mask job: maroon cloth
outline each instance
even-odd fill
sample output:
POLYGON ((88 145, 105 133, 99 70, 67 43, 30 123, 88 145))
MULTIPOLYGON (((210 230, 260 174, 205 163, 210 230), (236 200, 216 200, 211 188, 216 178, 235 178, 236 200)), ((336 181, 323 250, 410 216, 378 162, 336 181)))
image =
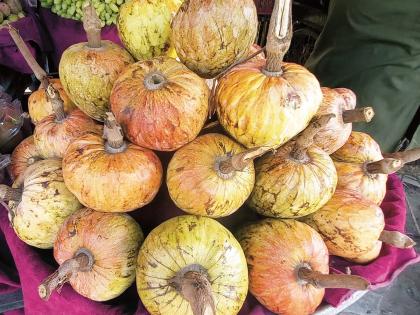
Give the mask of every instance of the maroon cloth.
MULTIPOLYGON (((53 13, 48 9, 40 8, 39 13, 41 22, 49 36, 54 49, 50 56, 55 67, 58 68, 58 66, 61 56, 65 49, 74 44, 81 42, 86 42, 87 38, 83 28, 83 24, 81 22, 70 19, 63 18, 53 13)), ((121 42, 118 36, 117 26, 113 25, 111 26, 107 26, 103 28, 101 34, 103 39, 110 40, 122 46, 121 42)))
MULTIPOLYGON (((27 44, 32 54, 37 57, 38 62, 41 62, 41 53, 48 49, 45 44, 44 36, 39 25, 39 21, 33 13, 28 13, 27 16, 15 22, 11 23, 12 26, 18 30, 23 39, 27 44)), ((9 34, 7 27, 0 29, 0 64, 19 72, 27 74, 32 74, 32 71, 27 64, 18 50, 9 34)))
MULTIPOLYGON (((5 207, 0 206, 0 262, 5 265, 10 264, 11 259, 7 259, 7 248, 9 248, 20 277, 20 283, 23 293, 26 314, 73 314, 77 315, 106 314, 129 314, 144 315, 148 314, 140 302, 134 285, 127 290, 122 296, 107 303, 100 303, 91 301, 77 294, 69 285, 65 285, 60 294, 54 293, 48 302, 41 301, 37 293, 37 286, 48 275, 53 272, 56 266, 51 257, 51 250, 39 250, 31 247, 19 240, 10 226, 5 207)), ((331 261, 331 268, 333 272, 340 272, 345 270, 345 266, 350 266, 353 274, 360 274, 372 282, 372 289, 386 285, 391 281, 407 266, 419 261, 419 257, 413 249, 402 250, 384 246, 380 257, 372 263, 365 266, 351 264, 335 257, 331 261)), ((405 196, 402 184, 396 175, 391 175, 388 181, 388 191, 382 206, 386 219, 386 229, 404 231, 406 210, 405 205, 405 196)), ((183 213, 174 206, 167 193, 166 185, 164 185, 152 204, 131 214, 138 220, 146 233, 166 219, 183 213)), ((272 314, 260 305, 253 297, 249 295, 239 315, 265 315, 272 314)), ((255 218, 254 214, 247 208, 243 208, 228 219, 223 219, 222 223, 234 229, 243 221, 255 218)), ((336 307, 352 294, 347 290, 327 290, 325 300, 336 307)), ((10 275, 3 272, 0 276, 0 294, 12 291, 18 287, 18 282, 11 280, 10 275)), ((166 153, 160 155, 165 166, 171 155, 166 153)), ((22 314, 21 311, 6 313, 10 315, 22 314)))

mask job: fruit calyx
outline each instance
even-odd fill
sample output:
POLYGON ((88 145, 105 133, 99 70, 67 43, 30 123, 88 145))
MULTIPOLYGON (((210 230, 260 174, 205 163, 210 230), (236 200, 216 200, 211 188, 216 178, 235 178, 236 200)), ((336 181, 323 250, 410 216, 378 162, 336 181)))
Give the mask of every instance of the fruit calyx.
POLYGON ((263 146, 249 149, 237 154, 233 154, 229 153, 223 156, 216 158, 215 165, 215 169, 218 175, 222 178, 226 179, 230 178, 234 175, 236 171, 242 171, 251 163, 257 158, 269 151, 273 151, 273 148, 268 146, 263 146))
POLYGON ((87 248, 81 248, 75 253, 74 257, 63 262, 60 266, 54 273, 49 276, 39 285, 38 290, 39 295, 43 300, 48 300, 54 290, 60 290, 63 285, 70 280, 72 276, 78 272, 87 272, 93 269, 94 259, 92 254, 87 248))
POLYGON ((57 123, 61 123, 66 119, 66 115, 64 111, 64 103, 57 89, 54 88, 52 84, 49 84, 46 90, 47 97, 52 106, 54 112, 56 117, 56 121, 57 123))
POLYGON ((101 48, 101 22, 92 3, 87 3, 83 8, 83 26, 87 36, 88 42, 87 46, 94 49, 101 48))
POLYGON ((313 145, 315 135, 324 127, 325 127, 332 118, 335 117, 335 114, 327 114, 318 117, 314 121, 310 123, 308 127, 298 136, 290 153, 290 157, 294 160, 304 163, 310 159, 307 155, 307 151, 309 147, 313 145))
POLYGON ((144 85, 147 89, 151 91, 160 89, 166 85, 167 81, 166 77, 161 73, 156 71, 153 71, 145 76, 144 81, 144 85))
POLYGON ((107 153, 114 154, 123 152, 127 149, 127 145, 124 138, 121 126, 117 122, 115 116, 111 112, 107 112, 106 117, 104 123, 103 138, 106 139, 105 145, 105 149, 107 153))
POLYGON ((276 0, 271 18, 268 32, 266 49, 267 59, 265 67, 262 71, 267 77, 277 77, 282 75, 282 65, 284 56, 289 49, 292 37, 292 15, 291 0, 276 0))

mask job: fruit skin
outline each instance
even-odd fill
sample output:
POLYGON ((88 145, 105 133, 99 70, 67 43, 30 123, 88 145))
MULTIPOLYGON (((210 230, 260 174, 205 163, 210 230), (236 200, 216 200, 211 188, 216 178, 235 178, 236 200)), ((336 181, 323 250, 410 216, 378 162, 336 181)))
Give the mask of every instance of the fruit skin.
POLYGON ((172 23, 173 31, 173 41, 177 54, 182 62, 190 69, 205 78, 211 78, 216 76, 229 66, 247 55, 249 48, 254 41, 257 33, 258 25, 258 19, 255 5, 252 0, 198 0, 196 1, 185 1, 178 11, 172 23))
POLYGON ((316 211, 324 205, 334 194, 337 183, 337 174, 333 162, 327 153, 315 146, 308 148, 307 155, 307 159, 301 161, 294 159, 291 155, 294 145, 293 141, 279 148, 275 154, 267 154, 256 162, 256 179, 254 188, 249 201, 250 207, 265 216, 285 218, 297 218, 307 215, 316 211))
POLYGON ((135 263, 139 248, 144 238, 138 223, 128 215, 116 213, 103 213, 84 208, 75 213, 66 220, 61 227, 54 245, 54 257, 60 265, 67 259, 71 259, 80 248, 88 249, 93 255, 94 259, 93 270, 86 272, 78 272, 73 274, 69 281, 72 287, 80 294, 94 301, 104 301, 112 299, 118 296, 128 288, 135 281, 135 263))
POLYGON ((86 43, 79 43, 71 46, 64 51, 59 66, 59 74, 64 89, 79 109, 92 118, 102 122, 105 116, 105 112, 109 111, 109 98, 114 83, 125 67, 134 62, 132 58, 127 51, 110 41, 102 40, 102 47, 98 49, 89 48, 86 43))
POLYGON ((327 125, 314 137, 314 143, 319 147, 329 154, 331 154, 336 151, 344 145, 351 134, 352 128, 352 123, 344 123, 342 113, 346 110, 353 110, 356 106, 356 97, 352 91, 348 89, 342 88, 333 89, 322 87, 323 99, 320 107, 316 115, 324 115, 332 113, 335 114, 335 118, 331 119, 327 125))
POLYGON ((198 264, 207 271, 209 278, 216 308, 216 314, 237 314, 242 306, 248 292, 248 272, 244 254, 239 244, 232 234, 218 222, 210 218, 190 215, 174 217, 166 221, 157 227, 148 235, 141 248, 138 256, 136 280, 137 288, 140 298, 147 309, 152 315, 159 314, 179 314, 192 315, 191 307, 188 302, 168 286, 169 281, 173 278, 178 271, 187 266, 198 264))
POLYGON ((120 8, 120 12, 117 21, 117 25, 119 36, 124 45, 131 54, 137 60, 144 60, 166 54, 174 57, 174 50, 171 46, 171 20, 184 0, 131 0, 123 4, 120 8))
POLYGON ((220 123, 233 138, 248 148, 265 145, 270 146, 279 146, 285 143, 304 129, 317 111, 322 100, 322 93, 319 83, 313 74, 300 65, 289 63, 283 63, 283 74, 279 77, 268 77, 262 73, 265 63, 264 59, 237 66, 220 79, 216 93, 217 111, 220 123))
POLYGON ((39 122, 34 131, 34 142, 40 154, 43 158, 63 158, 65 152, 69 144, 85 133, 92 133, 101 134, 102 130, 101 126, 97 124, 89 117, 80 110, 76 109, 67 114, 66 118, 61 122, 57 122, 55 114, 49 115, 39 122))
MULTIPOLYGON (((44 118, 54 113, 52 107, 51 103, 47 100, 46 89, 41 88, 29 95, 28 104, 29 114, 33 123, 36 125, 44 118)), ((60 80, 58 79, 49 79, 49 81, 53 86, 58 91, 60 96, 64 103, 64 109, 66 113, 67 113, 76 108, 76 105, 72 102, 67 94, 64 90, 60 80)))
POLYGON ((311 215, 302 218, 303 222, 307 223, 321 234, 328 248, 330 254, 350 259, 356 258, 371 250, 376 245, 380 235, 383 230, 385 225, 383 212, 376 204, 368 200, 364 199, 355 191, 337 189, 334 195, 326 205, 311 215))
POLYGON ((23 187, 23 191, 22 198, 20 202, 9 201, 9 206, 11 210, 9 217, 11 223, 16 233, 21 240, 32 246, 44 249, 52 248, 59 229, 64 220, 74 212, 82 207, 77 199, 67 188, 64 183, 62 175, 61 160, 55 159, 49 159, 36 162, 27 169, 21 181, 15 181, 13 188, 23 187))
POLYGON ((380 254, 382 247, 382 243, 381 241, 377 241, 373 247, 369 250, 361 254, 357 257, 351 259, 347 259, 358 264, 366 264, 371 262, 377 258, 380 254))
POLYGON ((31 165, 37 161, 42 159, 42 158, 35 145, 33 136, 30 136, 22 141, 14 150, 11 156, 10 172, 13 180, 14 180, 21 174, 31 165))
POLYGON ((159 151, 173 151, 195 139, 202 128, 208 116, 208 109, 209 89, 205 81, 176 60, 168 57, 158 57, 153 59, 135 63, 127 68, 115 82, 111 95, 111 108, 118 122, 122 127, 127 138, 132 142, 140 146, 159 151), (166 82, 161 88, 154 90, 148 90, 144 83, 146 77, 154 73, 164 75, 166 82))
POLYGON ((377 204, 380 205, 384 198, 386 193, 386 184, 388 176, 385 174, 372 174, 367 172, 365 165, 370 162, 381 160, 383 157, 379 145, 368 134, 353 131, 348 140, 344 145, 332 155, 338 176, 338 180, 337 189, 348 189, 357 191, 365 198, 372 201, 377 204))
POLYGON ((243 147, 227 137, 219 134, 206 134, 198 138, 176 151, 168 166, 167 177, 167 184, 170 196, 178 207, 191 214, 208 216, 216 218, 229 215, 236 211, 246 200, 249 196, 253 188, 255 177, 254 167, 252 162, 243 170, 235 172, 226 178, 215 169, 218 159, 225 157, 230 153, 233 155, 245 151, 243 147))
POLYGON ((68 188, 77 196, 81 203, 90 208, 105 212, 125 212, 137 209, 151 202, 157 193, 162 182, 162 168, 159 158, 151 151, 127 142, 126 151, 119 153, 111 154, 106 151, 105 143, 101 136, 93 134, 85 134, 70 144, 63 159, 63 173, 65 182, 68 188))
POLYGON ((238 232, 238 239, 245 253, 249 270, 250 292, 256 297, 258 301, 271 311, 277 314, 294 315, 301 315, 312 314, 321 302, 324 295, 324 289, 300 283, 296 276, 297 269, 306 263, 314 270, 325 274, 329 273, 328 258, 328 251, 320 235, 314 230, 305 224, 294 220, 266 219, 245 227, 238 232))

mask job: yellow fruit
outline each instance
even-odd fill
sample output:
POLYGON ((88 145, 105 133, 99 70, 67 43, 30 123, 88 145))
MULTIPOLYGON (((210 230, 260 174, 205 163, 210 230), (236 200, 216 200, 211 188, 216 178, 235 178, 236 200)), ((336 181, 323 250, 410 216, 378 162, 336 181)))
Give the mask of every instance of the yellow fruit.
POLYGON ((206 304, 204 308, 214 306, 216 315, 223 314, 229 315, 238 313, 246 297, 248 289, 248 272, 244 254, 239 244, 232 234, 220 224, 211 218, 192 216, 179 216, 166 221, 153 230, 147 237, 140 250, 138 259, 136 280, 138 292, 143 303, 151 314, 174 314, 193 315, 192 307, 197 306, 188 293, 202 292, 202 302, 206 304))
POLYGON ((124 45, 136 60, 141 60, 148 59, 162 55, 167 54, 171 57, 177 57, 173 53, 173 48, 171 48, 171 20, 184 0, 132 0, 125 3, 120 7, 120 11, 117 22, 119 36, 124 45))

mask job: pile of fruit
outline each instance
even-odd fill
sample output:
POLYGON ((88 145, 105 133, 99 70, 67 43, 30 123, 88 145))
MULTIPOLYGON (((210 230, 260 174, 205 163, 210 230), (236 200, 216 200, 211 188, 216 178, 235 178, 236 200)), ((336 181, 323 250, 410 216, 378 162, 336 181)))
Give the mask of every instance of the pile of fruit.
MULTIPOLYGON (((83 17, 83 5, 89 0, 41 0, 40 2, 42 7, 50 9, 54 13, 64 18, 72 19, 76 20, 81 21, 83 17)), ((101 20, 103 25, 107 25, 116 24, 117 17, 121 6, 126 0, 91 0, 92 4, 95 8, 101 20)))
MULTIPOLYGON (((413 240, 398 232, 385 230, 384 216, 380 206, 385 194, 387 177, 406 163, 420 158, 420 149, 383 156, 377 143, 367 134, 352 131, 352 122, 369 122, 374 114, 371 107, 357 107, 356 94, 345 88, 321 88, 317 78, 301 65, 282 62, 291 40, 291 1, 276 1, 270 25, 265 57, 252 45, 257 31, 257 14, 253 0, 188 0, 181 5, 174 16, 162 21, 163 27, 126 35, 122 26, 119 31, 125 45, 138 62, 125 50, 112 42, 101 40, 101 23, 93 5, 83 6, 83 23, 89 41, 71 46, 63 54, 59 69, 60 80, 51 79, 35 62, 14 29, 9 31, 42 85, 29 99, 30 116, 36 125, 33 137, 25 139, 15 150, 11 158, 12 187, 0 185, 0 198, 8 202, 10 223, 21 240, 37 248, 52 248, 59 268, 39 285, 39 296, 46 300, 67 281, 79 294, 96 301, 107 301, 121 294, 135 281, 140 298, 150 314, 236 314, 240 310, 249 290, 261 304, 273 312, 284 314, 312 314, 321 302, 326 288, 368 289, 369 282, 359 276, 329 274, 329 255, 335 255, 357 263, 367 263, 377 258, 383 243, 400 248, 413 247, 413 240), (138 223, 127 213, 142 208, 154 199, 162 184, 166 184, 171 200, 187 214, 164 221, 145 237, 138 223), (230 231, 214 219, 231 215, 243 206, 261 215, 261 220, 230 231), (215 110, 223 130, 216 133, 205 124, 215 110), (174 151, 166 171, 154 151, 174 151), (169 38, 181 62, 167 56, 162 43, 168 43, 169 38), (211 91, 204 79, 213 79, 211 91)), ((119 23, 123 26, 142 19, 157 22, 156 5, 169 12, 174 11, 173 1, 133 0, 126 3, 132 8, 143 7, 133 15, 121 15, 119 23)))
POLYGON ((21 5, 20 0, 0 0, 0 26, 5 25, 9 23, 14 22, 26 16, 23 10, 21 5))

